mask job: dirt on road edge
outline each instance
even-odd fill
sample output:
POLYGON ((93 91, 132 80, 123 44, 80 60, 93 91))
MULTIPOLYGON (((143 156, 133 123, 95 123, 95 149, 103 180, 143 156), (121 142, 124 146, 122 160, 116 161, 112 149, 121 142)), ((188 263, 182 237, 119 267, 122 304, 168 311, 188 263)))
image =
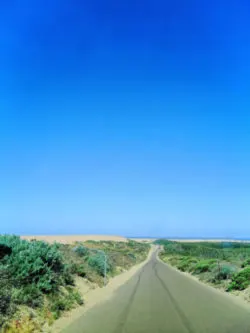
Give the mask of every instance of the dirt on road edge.
POLYGON ((106 301, 111 298, 116 290, 125 283, 141 269, 150 259, 156 247, 152 245, 146 260, 141 263, 134 266, 130 269, 111 279, 106 287, 102 288, 97 287, 96 289, 90 289, 88 285, 79 288, 79 290, 82 295, 84 299, 84 305, 68 312, 64 314, 64 316, 57 320, 51 327, 51 332, 55 333, 59 333, 63 329, 79 318, 83 315, 90 309, 99 304, 106 301))

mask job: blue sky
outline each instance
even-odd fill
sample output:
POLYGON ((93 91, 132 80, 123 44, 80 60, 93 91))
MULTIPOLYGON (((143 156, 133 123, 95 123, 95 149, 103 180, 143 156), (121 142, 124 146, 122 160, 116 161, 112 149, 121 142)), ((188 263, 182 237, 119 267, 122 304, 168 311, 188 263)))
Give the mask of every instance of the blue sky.
POLYGON ((0 175, 0 217, 2 233, 35 234, 101 233, 133 236, 226 237, 250 237, 250 98, 250 6, 248 1, 144 1, 74 1, 30 1, 1 2, 0 19, 0 144, 1 152, 0 175))

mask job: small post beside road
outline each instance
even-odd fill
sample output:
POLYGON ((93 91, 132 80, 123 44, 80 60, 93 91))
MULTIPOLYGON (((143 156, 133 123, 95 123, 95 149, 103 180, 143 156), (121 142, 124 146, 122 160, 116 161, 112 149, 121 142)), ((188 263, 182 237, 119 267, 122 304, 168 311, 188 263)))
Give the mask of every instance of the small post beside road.
POLYGON ((107 280, 106 282, 107 270, 107 257, 104 251, 103 250, 104 260, 104 286, 106 286, 107 280))

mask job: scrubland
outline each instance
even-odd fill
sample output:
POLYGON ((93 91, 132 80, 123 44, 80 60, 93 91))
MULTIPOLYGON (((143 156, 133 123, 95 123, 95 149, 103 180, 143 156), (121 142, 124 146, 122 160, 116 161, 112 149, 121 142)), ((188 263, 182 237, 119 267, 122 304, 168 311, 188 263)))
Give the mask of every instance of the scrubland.
POLYGON ((84 306, 84 300, 77 286, 76 280, 82 279, 90 284, 92 288, 103 287, 105 282, 108 283, 109 279, 140 262, 146 259, 150 248, 149 244, 129 240, 120 242, 107 240, 103 241, 88 240, 71 242, 67 244, 59 243, 49 243, 43 240, 23 239, 17 236, 3 235, 0 238, 0 331, 4 333, 16 333, 49 332, 51 324, 66 311, 78 306, 84 306))

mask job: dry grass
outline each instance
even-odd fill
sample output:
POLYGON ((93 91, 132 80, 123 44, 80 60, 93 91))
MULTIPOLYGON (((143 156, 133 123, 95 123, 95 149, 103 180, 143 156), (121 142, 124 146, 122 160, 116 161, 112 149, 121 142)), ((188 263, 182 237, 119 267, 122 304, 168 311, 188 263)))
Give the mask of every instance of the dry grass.
POLYGON ((82 242, 90 240, 97 241, 112 241, 123 242, 127 242, 126 238, 121 236, 103 235, 38 235, 31 235, 27 236, 21 236, 22 239, 30 240, 33 239, 47 241, 45 242, 51 243, 56 242, 66 244, 71 244, 78 241, 82 242))

